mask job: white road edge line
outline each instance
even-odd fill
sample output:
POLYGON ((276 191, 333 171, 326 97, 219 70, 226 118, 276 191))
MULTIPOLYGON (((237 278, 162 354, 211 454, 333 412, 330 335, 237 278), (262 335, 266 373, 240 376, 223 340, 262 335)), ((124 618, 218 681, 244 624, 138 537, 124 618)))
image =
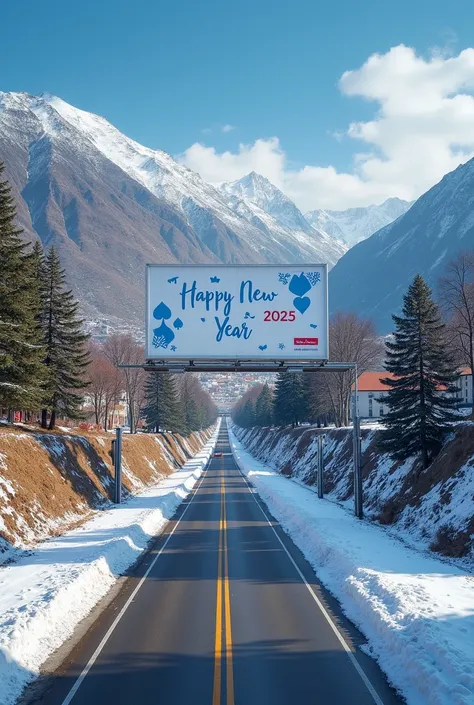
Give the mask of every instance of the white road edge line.
POLYGON ((351 649, 333 621, 331 617, 315 593, 311 586, 307 581, 275 529, 271 521, 258 500, 256 499, 255 494, 258 494, 258 490, 250 484, 236 460, 236 465, 245 482, 250 493, 278 540, 289 559, 314 600, 341 644, 354 667, 361 678, 372 697, 376 705, 384 705, 384 704, 368 677, 358 662, 351 649))
POLYGON ((109 639, 123 616, 148 576, 173 535, 195 497, 205 477, 211 459, 213 454, 211 453, 208 463, 204 469, 198 485, 192 491, 192 495, 180 517, 169 534, 166 540, 136 587, 131 594, 104 636, 69 692, 62 704, 63 705, 69 705, 109 639))

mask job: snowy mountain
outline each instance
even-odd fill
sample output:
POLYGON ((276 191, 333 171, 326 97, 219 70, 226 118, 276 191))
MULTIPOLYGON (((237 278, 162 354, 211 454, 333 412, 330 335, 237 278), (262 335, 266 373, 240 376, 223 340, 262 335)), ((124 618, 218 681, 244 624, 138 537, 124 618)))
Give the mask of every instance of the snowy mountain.
POLYGON ((405 291, 416 274, 420 273, 436 291, 437 283, 447 263, 460 251, 474 249, 474 158, 445 176, 440 182, 417 200, 405 214, 370 237, 349 250, 330 273, 329 282, 329 295, 330 311, 351 310, 375 320, 381 333, 387 333, 393 329, 391 314, 399 311, 405 291))
POLYGON ((386 225, 392 222, 405 213, 413 204, 397 198, 391 198, 379 205, 372 205, 367 207, 353 208, 342 211, 326 210, 316 210, 304 214, 307 221, 317 229, 324 231, 333 237, 344 240, 350 247, 365 239, 386 225))
POLYGON ((330 236, 326 233, 310 225, 296 205, 266 178, 254 172, 252 172, 244 177, 234 182, 226 182, 220 185, 220 190, 224 197, 228 206, 241 217, 270 236, 279 233, 281 238, 289 243, 293 242, 295 248, 313 252, 314 262, 328 262, 331 266, 344 254, 348 247, 342 242, 330 236))
POLYGON ((264 227, 229 206, 223 193, 162 151, 149 149, 128 138, 102 117, 80 110, 49 94, 0 93, 0 158, 6 163, 6 174, 12 185, 18 205, 19 222, 29 240, 40 238, 45 245, 56 243, 71 284, 88 314, 104 314, 135 322, 142 319, 145 262, 176 262, 191 263, 224 262, 234 263, 326 261, 332 266, 345 251, 312 228, 306 232, 280 226, 276 221, 267 221, 264 227))

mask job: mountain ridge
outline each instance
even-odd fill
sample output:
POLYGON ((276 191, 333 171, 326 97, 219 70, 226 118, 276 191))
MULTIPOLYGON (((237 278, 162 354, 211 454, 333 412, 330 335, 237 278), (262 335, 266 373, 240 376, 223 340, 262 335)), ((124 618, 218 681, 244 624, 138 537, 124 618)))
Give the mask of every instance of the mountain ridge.
POLYGON ((330 273, 330 311, 351 310, 374 319, 381 334, 392 331, 392 314, 399 313, 404 293, 416 274, 421 274, 435 291, 446 264, 462 250, 474 249, 474 158, 448 174, 418 199, 406 213, 365 240, 357 244, 345 254, 330 273))

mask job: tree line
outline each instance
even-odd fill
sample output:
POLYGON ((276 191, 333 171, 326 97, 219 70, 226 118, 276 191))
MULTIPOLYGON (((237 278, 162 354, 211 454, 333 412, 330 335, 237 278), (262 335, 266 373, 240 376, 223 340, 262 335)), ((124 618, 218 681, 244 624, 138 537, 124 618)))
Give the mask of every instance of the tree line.
MULTIPOLYGON (((311 375, 299 372, 282 372, 277 374, 273 390, 267 385, 259 385, 247 391, 234 407, 233 416, 235 422, 244 427, 255 425, 263 426, 272 424, 297 426, 301 423, 317 423, 321 425, 332 423, 339 427, 349 425, 351 395, 351 391, 355 381, 354 371, 320 372, 311 375)), ((381 369, 383 357, 383 345, 376 333, 373 323, 352 313, 336 313, 329 322, 330 361, 357 362, 359 374, 375 367, 381 369)))
MULTIPOLYGON (((78 303, 66 285, 65 275, 54 247, 44 252, 40 243, 36 242, 31 250, 20 238, 22 231, 15 226, 16 208, 9 183, 4 179, 0 183, 0 408, 7 409, 11 420, 14 411, 18 409, 41 413, 41 425, 53 429, 59 416, 75 418, 80 415, 84 377, 89 361, 87 346, 88 336, 83 330, 83 323, 78 313, 78 303)), ((0 178, 5 167, 0 161, 0 178)))
MULTIPOLYGON (((394 331, 384 342, 377 337, 373 323, 354 314, 337 313, 331 320, 329 327, 330 360, 357 363, 359 374, 370 369, 389 372, 391 376, 381 377, 388 393, 377 399, 390 409, 384 417, 384 427, 380 434, 380 450, 389 453, 393 459, 401 461, 414 456, 420 459, 420 467, 427 467, 440 450, 443 437, 454 421, 459 420, 456 382, 461 368, 468 367, 472 372, 474 363, 474 253, 460 253, 447 267, 438 287, 438 301, 434 300, 432 292, 420 274, 416 276, 404 296, 401 316, 393 315, 394 331)), ((352 371, 335 373, 321 372, 313 374, 289 372, 279 373, 273 389, 266 385, 250 389, 233 408, 233 420, 242 427, 312 423, 348 426, 355 379, 352 371)))
POLYGON ((16 411, 24 411, 29 419, 40 418, 42 427, 53 429, 59 420, 84 420, 87 403, 91 403, 96 423, 107 429, 110 410, 124 399, 131 432, 136 432, 139 419, 143 419, 147 429, 155 431, 166 430, 187 433, 209 427, 217 418, 217 411, 209 395, 202 388, 196 376, 184 375, 179 379, 168 373, 147 373, 140 367, 120 367, 120 365, 141 365, 145 358, 143 347, 129 335, 111 335, 102 346, 90 340, 79 312, 79 304, 67 286, 65 274, 54 245, 45 251, 38 240, 32 246, 21 239, 22 231, 15 225, 16 207, 9 182, 1 179, 6 167, 0 161, 0 414, 4 409, 12 422, 16 411))
POLYGON ((146 427, 153 432, 170 431, 186 435, 209 427, 217 419, 217 409, 208 392, 203 389, 197 376, 191 373, 176 375, 165 372, 147 372, 141 367, 118 367, 118 365, 139 365, 143 362, 145 355, 144 349, 130 334, 113 334, 102 344, 93 343, 90 348, 91 364, 89 370, 89 384, 87 390, 87 396, 92 406, 95 423, 107 429, 111 412, 120 402, 124 401, 127 409, 127 416, 132 434, 136 431, 139 420, 143 420, 146 427))

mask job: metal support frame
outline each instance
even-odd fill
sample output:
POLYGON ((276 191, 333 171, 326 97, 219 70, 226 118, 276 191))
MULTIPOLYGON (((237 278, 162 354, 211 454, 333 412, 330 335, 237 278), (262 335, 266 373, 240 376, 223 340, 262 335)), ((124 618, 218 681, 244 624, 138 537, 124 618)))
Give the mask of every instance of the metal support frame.
POLYGON ((117 505, 121 503, 122 484, 122 437, 123 429, 117 426, 116 431, 116 437, 113 446, 113 453, 115 474, 114 481, 115 479, 114 490, 114 501, 117 505))
POLYGON ((353 456, 354 478, 354 510, 357 518, 363 519, 363 494, 361 470, 361 442, 360 423, 358 399, 358 390, 357 367, 355 364, 355 375, 353 405, 353 456))
MULTIPOLYGON (((169 372, 173 373, 194 372, 263 372, 276 373, 284 371, 308 373, 335 371, 354 371, 353 412, 353 472, 354 494, 354 510, 357 518, 363 519, 363 493, 361 471, 361 443, 358 395, 357 364, 353 362, 346 363, 329 362, 325 360, 319 361, 302 361, 280 360, 261 362, 257 360, 177 360, 173 359, 156 361, 148 360, 141 364, 132 364, 116 365, 120 368, 141 368, 149 372, 169 372)), ((318 496, 323 496, 323 488, 319 488, 319 465, 318 466, 318 496)))

